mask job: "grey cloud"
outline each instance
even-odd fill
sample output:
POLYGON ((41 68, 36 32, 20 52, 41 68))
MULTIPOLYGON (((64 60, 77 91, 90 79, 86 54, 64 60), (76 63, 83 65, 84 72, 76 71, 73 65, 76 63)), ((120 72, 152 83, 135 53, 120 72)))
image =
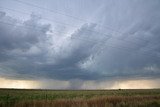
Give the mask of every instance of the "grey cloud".
MULTIPOLYGON (((159 11, 159 5, 156 3, 159 1, 151 2, 138 1, 130 2, 131 1, 119 2, 120 1, 116 2, 114 7, 110 8, 107 7, 102 10, 104 12, 103 14, 104 18, 103 25, 105 26, 110 23, 113 27, 116 26, 115 28, 122 29, 118 32, 114 33, 114 34, 110 40, 106 41, 106 45, 104 47, 102 44, 102 49, 100 54, 98 54, 94 53, 94 59, 91 60, 88 68, 85 68, 96 72, 96 71, 113 76, 122 76, 123 78, 123 75, 128 76, 139 76, 137 75, 144 76, 155 76, 155 75, 159 76, 160 65, 159 54, 160 53, 159 48, 160 47, 158 43, 160 39, 158 38, 160 37, 159 30, 160 28, 158 24, 159 22, 158 18, 160 15, 157 11, 159 11), (154 70, 154 72, 150 70, 147 71, 143 69, 146 67, 153 67, 158 68, 154 70), (141 2, 145 4, 142 6, 141 2), (109 13, 106 13, 106 9, 107 11, 109 13), (153 30, 154 28, 154 32, 153 34, 153 30), (118 17, 114 17, 117 16, 118 14, 118 17), (112 20, 109 19, 111 18, 112 20)), ((84 63, 84 67, 85 65, 87 63, 84 63)), ((85 61, 88 63, 90 62, 85 61)))
MULTIPOLYGON (((1 27, 0 45, 1 46, 0 49, 9 50, 18 49, 16 48, 24 49, 24 50, 29 48, 34 44, 38 43, 40 39, 45 38, 46 34, 45 34, 49 29, 49 25, 45 25, 41 26, 40 24, 34 22, 37 22, 37 17, 36 19, 34 15, 31 15, 31 19, 19 25, 19 24, 18 20, 16 20, 8 16, 3 15, 3 17, 1 17, 1 24, 0 29, 1 27)), ((0 13, 3 14, 5 13, 0 13)))
MULTIPOLYGON (((119 2, 111 1, 110 3, 105 5, 98 16, 95 20, 101 20, 102 24, 105 28, 101 29, 99 24, 89 23, 82 26, 76 30, 67 38, 65 34, 61 35, 62 32, 56 34, 52 34, 51 32, 52 27, 56 28, 56 26, 47 24, 40 24, 40 17, 32 14, 30 19, 23 22, 21 24, 27 28, 25 28, 18 26, 19 21, 12 18, 8 16, 6 16, 4 12, 0 12, 0 20, 13 24, 13 26, 1 23, 0 26, 0 62, 2 69, 6 68, 11 69, 10 74, 12 78, 46 78, 60 80, 70 81, 70 88, 76 88, 76 82, 79 86, 83 86, 85 84, 85 80, 104 80, 117 78, 134 77, 146 77, 159 78, 160 74, 160 47, 159 43, 160 37, 159 15, 159 8, 158 1, 153 2, 135 1, 133 2, 129 1, 119 2), (115 32, 117 31, 108 32, 107 25, 112 25, 112 28, 119 29, 121 33, 115 32), (110 5, 116 5, 111 7, 110 5), (32 28, 27 26, 32 26, 32 28), (48 34, 49 31, 51 34, 48 34)), ((3 74, 5 77, 5 71, 3 70, 3 74)))
MULTIPOLYGON (((31 63, 34 63, 36 59, 37 60, 42 60, 40 59, 39 58, 44 55, 42 54, 44 53, 42 47, 39 45, 45 43, 47 38, 47 34, 46 34, 50 29, 50 25, 46 24, 47 25, 43 25, 37 22, 39 18, 36 15, 32 14, 30 19, 24 22, 19 21, 12 18, 13 17, 6 16, 4 12, 1 12, 1 16, 0 21, 1 21, 0 28, 0 59, 1 65, 5 66, 12 69, 12 67, 15 71, 23 74, 24 73, 28 73, 32 71, 26 71, 28 70, 27 68, 33 67, 31 63), (18 68, 24 69, 20 71, 19 71, 18 68), (37 53, 37 55, 34 54, 37 53)), ((13 73, 11 72, 10 72, 11 74, 13 73)))
MULTIPOLYGON (((47 32, 49 29, 48 25, 40 25, 38 22, 39 17, 35 16, 36 15, 31 15, 31 19, 27 20, 28 21, 23 22, 23 26, 16 26, 15 21, 9 21, 13 25, 12 26, 5 24, 1 24, 1 28, 5 29, 1 31, 1 40, 5 41, 6 43, 1 42, 1 46, 3 46, 1 53, 5 53, 4 56, 1 56, 1 59, 9 59, 6 61, 2 60, 1 65, 9 68, 15 70, 10 72, 11 76, 10 78, 23 78, 39 78, 39 77, 60 79, 65 80, 77 78, 80 79, 93 79, 98 78, 98 74, 100 77, 100 74, 96 73, 90 73, 80 69, 78 65, 79 62, 87 58, 91 53, 90 49, 93 45, 93 43, 89 44, 82 40, 77 39, 75 39, 80 36, 82 37, 88 35, 93 36, 93 33, 85 30, 86 28, 89 29, 93 29, 94 25, 85 25, 72 35, 72 37, 76 36, 76 38, 71 39, 68 40, 70 41, 66 50, 70 50, 72 52, 66 53, 59 53, 64 50, 65 52, 65 49, 60 49, 56 55, 53 50, 55 50, 53 46, 53 48, 51 48, 54 43, 52 44, 53 41, 50 41, 50 39, 58 39, 53 35, 48 35, 47 32), (9 32, 8 34, 8 30, 10 31, 11 28, 12 30, 12 34, 9 32), (66 56, 68 57, 63 57, 64 54, 70 54, 66 56), (29 27, 34 27, 33 29, 27 28, 29 27), (48 61, 49 60, 51 61, 49 64, 48 61), (44 30, 46 29, 46 26, 48 30, 44 30), (54 60, 57 62, 52 62, 54 60), (7 28, 4 27, 7 26, 7 28), (15 29, 12 28, 15 27, 15 29), (20 27, 25 27, 23 28, 20 27)), ((3 16, 3 21, 8 19, 13 20, 15 20, 7 16, 3 16)))

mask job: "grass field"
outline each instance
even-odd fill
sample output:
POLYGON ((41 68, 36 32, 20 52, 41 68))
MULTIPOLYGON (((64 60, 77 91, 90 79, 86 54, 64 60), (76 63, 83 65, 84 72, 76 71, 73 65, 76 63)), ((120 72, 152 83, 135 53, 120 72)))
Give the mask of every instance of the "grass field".
POLYGON ((0 107, 160 107, 160 89, 142 90, 27 90, 9 89, 0 89, 0 107))

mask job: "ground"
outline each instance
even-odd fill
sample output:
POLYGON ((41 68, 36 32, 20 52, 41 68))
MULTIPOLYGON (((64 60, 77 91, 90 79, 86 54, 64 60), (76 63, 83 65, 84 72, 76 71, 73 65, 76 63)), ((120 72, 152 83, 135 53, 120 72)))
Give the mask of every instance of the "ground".
POLYGON ((43 90, 23 89, 0 89, 0 107, 160 107, 160 89, 147 89, 127 90, 122 89, 120 90, 43 90))

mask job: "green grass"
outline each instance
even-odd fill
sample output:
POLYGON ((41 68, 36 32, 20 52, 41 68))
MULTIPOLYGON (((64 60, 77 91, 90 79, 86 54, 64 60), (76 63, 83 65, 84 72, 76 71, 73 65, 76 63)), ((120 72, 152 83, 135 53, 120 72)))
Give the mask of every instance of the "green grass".
POLYGON ((160 89, 136 90, 27 90, 9 89, 0 89, 0 107, 72 107, 76 106, 81 107, 139 107, 160 107, 160 89))

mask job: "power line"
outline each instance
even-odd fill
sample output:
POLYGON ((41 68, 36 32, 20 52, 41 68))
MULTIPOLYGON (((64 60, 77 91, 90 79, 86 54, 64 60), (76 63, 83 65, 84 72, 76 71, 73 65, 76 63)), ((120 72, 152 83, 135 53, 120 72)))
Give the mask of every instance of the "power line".
MULTIPOLYGON (((131 75, 127 74, 115 75, 109 75, 105 74, 107 75, 103 75, 103 78, 109 77, 107 78, 111 77, 114 78, 112 77, 120 78, 124 76, 129 76, 136 77, 140 77, 138 78, 144 77, 144 76, 137 74, 129 74, 131 75)), ((128 49, 121 46, 122 47, 117 47, 110 45, 106 45, 114 49, 118 49, 122 50, 123 48, 123 51, 130 52, 130 49, 129 51, 130 48, 128 49)), ((89 42, 86 43, 96 42, 88 39, 81 38, 78 38, 80 40, 84 40, 89 42)), ((15 25, 10 23, 10 25, 8 22, 4 22, 0 21, 0 23, 6 24, 12 26, 13 26, 15 25)), ((31 28, 33 29, 33 27, 28 26, 28 27, 22 25, 21 27, 28 28, 26 29, 31 28)), ((156 57, 149 54, 141 53, 142 54, 147 56, 156 57)), ((83 74, 74 74, 77 76, 86 76, 83 74)), ((159 76, 159 74, 154 74, 157 76, 159 76)), ((34 27, 34 28, 38 28, 39 27, 34 27)), ((40 74, 42 73, 37 72, 40 74)), ((75 39, 77 39, 76 37, 75 39)), ((103 44, 102 42, 101 44, 103 44)), ((148 76, 147 74, 146 76, 148 76)))
MULTIPOLYGON (((124 47, 120 46, 122 47, 117 47, 110 45, 107 44, 106 46, 108 46, 112 48, 120 49, 120 50, 124 48, 125 49, 127 50, 124 50, 130 52, 131 51, 130 48, 124 47)), ((24 26, 20 23, 22 25, 18 25, 24 28, 28 28, 26 29, 30 28, 28 29, 33 29, 33 28, 42 30, 42 28, 38 27, 34 27, 30 25, 26 25, 24 26)), ((89 38, 86 38, 82 37, 84 38, 81 37, 77 39, 81 40, 87 41, 87 43, 91 43, 92 41, 92 43, 97 41, 91 40, 87 39, 89 38)), ((1 21, 0 23, 7 24, 12 26, 16 26, 15 25, 7 22, 3 22, 1 21)), ((103 43, 99 43, 103 45, 105 44, 101 41, 98 41, 103 43)), ((76 39, 78 38, 76 37, 77 38, 72 37, 72 39, 76 39)), ((148 54, 143 53, 143 54, 148 55, 148 54)), ((37 31, 37 30, 36 29, 36 31, 37 31)), ((153 57, 153 56, 152 55, 152 57, 153 57)))
POLYGON ((58 12, 58 10, 51 10, 47 8, 39 6, 40 5, 31 4, 33 3, 26 2, 19 0, 12 0, 18 2, 19 2, 19 3, 28 5, 34 7, 44 10, 46 10, 53 13, 59 14, 65 16, 70 17, 74 19, 79 20, 84 22, 85 20, 71 15, 58 12))
MULTIPOLYGON (((38 9, 49 11, 49 12, 59 14, 65 16, 70 17, 74 19, 78 20, 82 22, 88 23, 88 21, 80 18, 78 17, 73 16, 68 14, 61 13, 57 10, 52 10, 38 5, 23 1, 19 0, 12 0, 18 2, 19 2, 19 3, 27 5, 33 7, 40 8, 38 9)), ((122 35, 123 33, 120 31, 114 29, 108 26, 102 26, 101 24, 95 23, 98 25, 100 26, 98 27, 101 27, 109 29, 115 32, 117 32, 117 33, 122 35)), ((146 42, 149 42, 147 40, 137 37, 140 39, 146 42)), ((92 21, 92 23, 93 23, 93 22, 92 21)))
MULTIPOLYGON (((47 21, 53 22, 54 21, 56 23, 63 25, 67 25, 74 28, 76 27, 80 27, 78 26, 69 24, 61 22, 56 20, 43 17, 40 18, 43 19, 47 21)), ((23 14, 30 15, 30 13, 28 13, 17 10, 4 7, 1 7, 0 5, 0 8, 4 9, 2 8, 12 11, 17 12, 23 14)), ((102 35, 109 36, 110 36, 110 35, 96 31, 88 29, 84 29, 88 31, 97 33, 102 35)))
MULTIPOLYGON (((105 38, 107 35, 107 39, 109 36, 109 39, 111 35, 110 35, 100 32, 88 29, 85 29, 86 31, 93 32, 97 33, 104 36, 105 38)), ((14 9, 10 9, 5 7, 0 7, 1 8, 2 8, 12 11, 17 12, 23 14, 30 15, 30 13, 28 13, 22 12, 18 10, 18 11, 14 9)), ((74 28, 79 26, 74 26, 69 24, 63 23, 55 20, 53 21, 55 22, 59 24, 66 25, 67 25, 74 28)), ((123 40, 119 38, 113 38, 121 41, 126 41, 130 43, 133 43, 135 45, 136 44, 137 46, 140 45, 135 42, 126 40, 123 39, 123 40)), ((52 19, 44 18, 40 18, 48 21, 52 21, 54 20, 51 20, 52 19)), ((62 31, 61 30, 61 32, 62 32, 62 31)), ((113 36, 112 35, 112 37, 113 37, 113 36)))
MULTIPOLYGON (((109 48, 116 49, 114 48, 121 50, 122 52, 122 49, 125 49, 125 51, 130 53, 132 49, 127 47, 121 46, 118 47, 113 45, 114 44, 110 45, 106 44, 104 45, 103 43, 105 42, 100 43, 101 45, 111 47, 109 48)), ((78 38, 79 40, 88 41, 87 43, 95 42, 96 41, 90 40, 86 39, 88 38, 83 38, 81 37, 79 38, 78 38)), ((140 53, 146 56, 154 57, 153 54, 149 54, 142 52, 144 53, 140 53)), ((73 39, 77 39, 77 37, 75 38, 73 39)), ((159 57, 160 57, 160 56, 156 56, 159 57)), ((101 42, 100 40, 99 42, 101 42)), ((133 54, 135 54, 134 52, 133 54)))
MULTIPOLYGON (((111 48, 121 49, 120 50, 123 49, 124 50, 125 49, 126 52, 130 52, 131 50, 130 48, 127 48, 127 47, 122 47, 122 46, 116 47, 117 46, 109 45, 108 44, 106 46, 112 47, 111 48)), ((41 28, 38 27, 31 27, 31 26, 25 25, 25 26, 21 25, 21 27, 27 28, 28 29, 29 28, 33 29, 33 28, 39 28, 41 30, 41 28)), ((86 38, 85 39, 81 37, 80 38, 78 38, 79 40, 85 40, 85 41, 89 41, 87 43, 95 42, 95 41, 86 39, 86 38)), ((7 22, 2 22, 1 20, 0 23, 6 24, 11 26, 16 26, 13 24, 7 22)), ((143 53, 140 53, 147 56, 150 56, 150 57, 156 57, 151 54, 147 54, 143 52, 143 53)), ((72 37, 73 39, 77 39, 77 38, 72 37)), ((104 45, 103 42, 101 44, 104 45)), ((159 57, 158 55, 157 57, 159 57)), ((19 25, 20 26, 20 25, 19 25)))

